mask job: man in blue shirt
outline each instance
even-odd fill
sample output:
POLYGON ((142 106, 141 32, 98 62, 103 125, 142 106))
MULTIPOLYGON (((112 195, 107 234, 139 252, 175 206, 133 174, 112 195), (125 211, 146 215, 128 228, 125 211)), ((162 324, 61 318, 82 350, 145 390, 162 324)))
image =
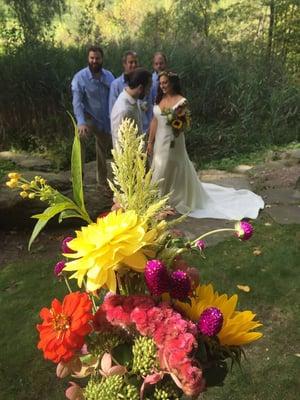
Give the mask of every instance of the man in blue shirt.
POLYGON ((72 81, 73 107, 78 126, 79 135, 81 139, 83 164, 85 157, 85 141, 92 133, 95 137, 96 143, 96 162, 97 166, 96 179, 98 184, 102 186, 109 193, 107 182, 106 151, 111 141, 110 130, 109 107, 109 94, 110 86, 114 78, 111 72, 102 68, 103 62, 103 51, 100 47, 92 46, 88 49, 88 66, 76 73, 72 81))
POLYGON ((151 96, 154 104, 156 99, 158 86, 158 77, 159 73, 166 70, 167 66, 167 60, 166 55, 162 52, 159 51, 154 54, 153 58, 153 62, 152 67, 153 65, 152 81, 151 96))
MULTIPOLYGON (((128 75, 138 67, 138 57, 136 52, 129 50, 124 53, 122 59, 123 69, 123 73, 117 78, 113 81, 110 89, 109 104, 109 108, 110 116, 113 107, 118 97, 123 91, 124 88, 128 86, 126 79, 127 74, 128 75)), ((150 92, 145 98, 139 101, 139 106, 142 112, 143 127, 143 131, 146 132, 148 131, 153 114, 153 107, 152 100, 150 92)))

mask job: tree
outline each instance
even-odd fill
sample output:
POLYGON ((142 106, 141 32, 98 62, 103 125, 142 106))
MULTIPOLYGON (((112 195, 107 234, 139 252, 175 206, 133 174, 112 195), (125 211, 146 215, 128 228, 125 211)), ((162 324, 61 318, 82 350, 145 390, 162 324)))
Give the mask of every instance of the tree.
POLYGON ((44 37, 47 29, 50 25, 54 16, 64 10, 65 0, 4 0, 12 12, 14 17, 16 18, 23 32, 24 40, 26 43, 38 40, 44 37))

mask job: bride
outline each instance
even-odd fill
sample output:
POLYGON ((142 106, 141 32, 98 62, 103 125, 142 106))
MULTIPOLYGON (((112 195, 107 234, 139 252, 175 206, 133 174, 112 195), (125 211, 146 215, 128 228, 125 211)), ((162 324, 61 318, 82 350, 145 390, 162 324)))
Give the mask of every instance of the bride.
POLYGON ((264 207, 264 203, 261 197, 248 190, 238 190, 209 183, 203 183, 199 180, 195 168, 190 160, 186 150, 184 133, 178 130, 179 134, 174 134, 176 126, 172 119, 172 113, 180 114, 187 104, 187 100, 181 94, 179 75, 165 71, 159 74, 159 87, 155 105, 153 110, 154 116, 151 123, 147 151, 152 158, 153 181, 159 181, 161 194, 164 195, 170 192, 170 205, 176 209, 180 214, 187 214, 191 217, 200 218, 210 218, 234 220, 239 220, 243 218, 257 218, 260 209, 264 207))

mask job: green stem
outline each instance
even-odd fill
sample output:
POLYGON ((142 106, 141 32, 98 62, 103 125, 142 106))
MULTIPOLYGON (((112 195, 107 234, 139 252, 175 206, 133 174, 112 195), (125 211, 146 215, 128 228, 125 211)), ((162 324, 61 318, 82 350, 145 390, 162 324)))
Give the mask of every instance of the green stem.
POLYGON ((217 229, 206 233, 200 236, 191 242, 191 245, 195 245, 197 241, 198 241, 206 237, 216 233, 228 231, 232 231, 236 232, 236 229, 230 228, 223 228, 221 229, 217 229))
POLYGON ((83 284, 86 292, 90 295, 91 300, 93 304, 93 310, 95 314, 97 310, 97 308, 94 298, 93 294, 87 290, 87 285, 85 280, 83 280, 83 284))
POLYGON ((116 276, 117 280, 120 293, 120 294, 125 296, 127 295, 126 288, 124 288, 124 286, 122 282, 121 278, 117 272, 116 271, 116 276))
POLYGON ((63 278, 64 276, 65 283, 70 293, 72 293, 72 290, 70 286, 67 278, 64 274, 63 272, 63 278))
POLYGON ((91 298, 93 305, 93 310, 95 314, 97 310, 97 307, 95 301, 94 296, 92 293, 91 298))

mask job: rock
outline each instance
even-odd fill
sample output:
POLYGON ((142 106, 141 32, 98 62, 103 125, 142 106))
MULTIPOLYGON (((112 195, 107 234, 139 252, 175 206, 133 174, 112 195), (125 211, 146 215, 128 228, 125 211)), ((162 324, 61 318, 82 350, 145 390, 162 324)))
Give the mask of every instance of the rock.
POLYGON ((252 165, 248 165, 242 164, 237 166, 236 166, 233 171, 239 173, 244 173, 252 169, 253 167, 252 165))
POLYGON ((264 212, 270 215, 277 223, 282 224, 300 224, 300 206, 298 205, 275 205, 265 210, 264 212))
POLYGON ((199 173, 202 182, 207 182, 216 184, 227 187, 233 187, 236 189, 251 189, 248 177, 245 174, 229 172, 221 170, 204 170, 199 173))
POLYGON ((288 151, 288 154, 290 155, 290 159, 291 158, 299 161, 297 162, 300 162, 300 148, 296 149, 293 149, 288 151))
POLYGON ((269 188, 260 192, 260 194, 264 199, 267 204, 278 205, 296 205, 299 203, 295 197, 295 191, 293 188, 289 187, 282 187, 280 188, 269 188))
MULTIPOLYGON (((20 190, 11 190, 5 185, 0 185, 0 227, 15 227, 17 228, 31 226, 35 224, 36 220, 32 219, 31 216, 42 212, 47 206, 47 204, 38 200, 34 200, 22 199, 19 194, 20 190)), ((85 165, 85 169, 86 173, 84 181, 84 191, 86 207, 92 219, 96 217, 103 211, 109 209, 112 205, 112 200, 104 196, 100 187, 96 186, 96 162, 92 162, 85 165)), ((72 193, 71 176, 70 171, 61 171, 57 173, 53 172, 46 172, 39 170, 28 170, 21 172, 23 177, 30 181, 36 176, 41 176, 55 189, 56 189, 66 196, 72 199, 72 193)), ((78 221, 83 222, 77 219, 69 219, 64 222, 65 226, 71 224, 75 221, 78 226, 78 221)), ((111 178, 111 171, 110 160, 108 163, 108 171, 111 178)), ((57 224, 57 219, 55 216, 52 222, 57 224)), ((10 157, 6 153, 5 157, 10 157)), ((1 152, 4 153, 10 152, 1 152)))
POLYGON ((25 153, 17 153, 9 151, 2 151, 4 152, 0 152, 0 160, 8 160, 13 162, 19 167, 23 169, 26 169, 42 171, 50 171, 52 166, 52 162, 51 161, 41 157, 37 156, 33 156, 29 154, 25 153))

